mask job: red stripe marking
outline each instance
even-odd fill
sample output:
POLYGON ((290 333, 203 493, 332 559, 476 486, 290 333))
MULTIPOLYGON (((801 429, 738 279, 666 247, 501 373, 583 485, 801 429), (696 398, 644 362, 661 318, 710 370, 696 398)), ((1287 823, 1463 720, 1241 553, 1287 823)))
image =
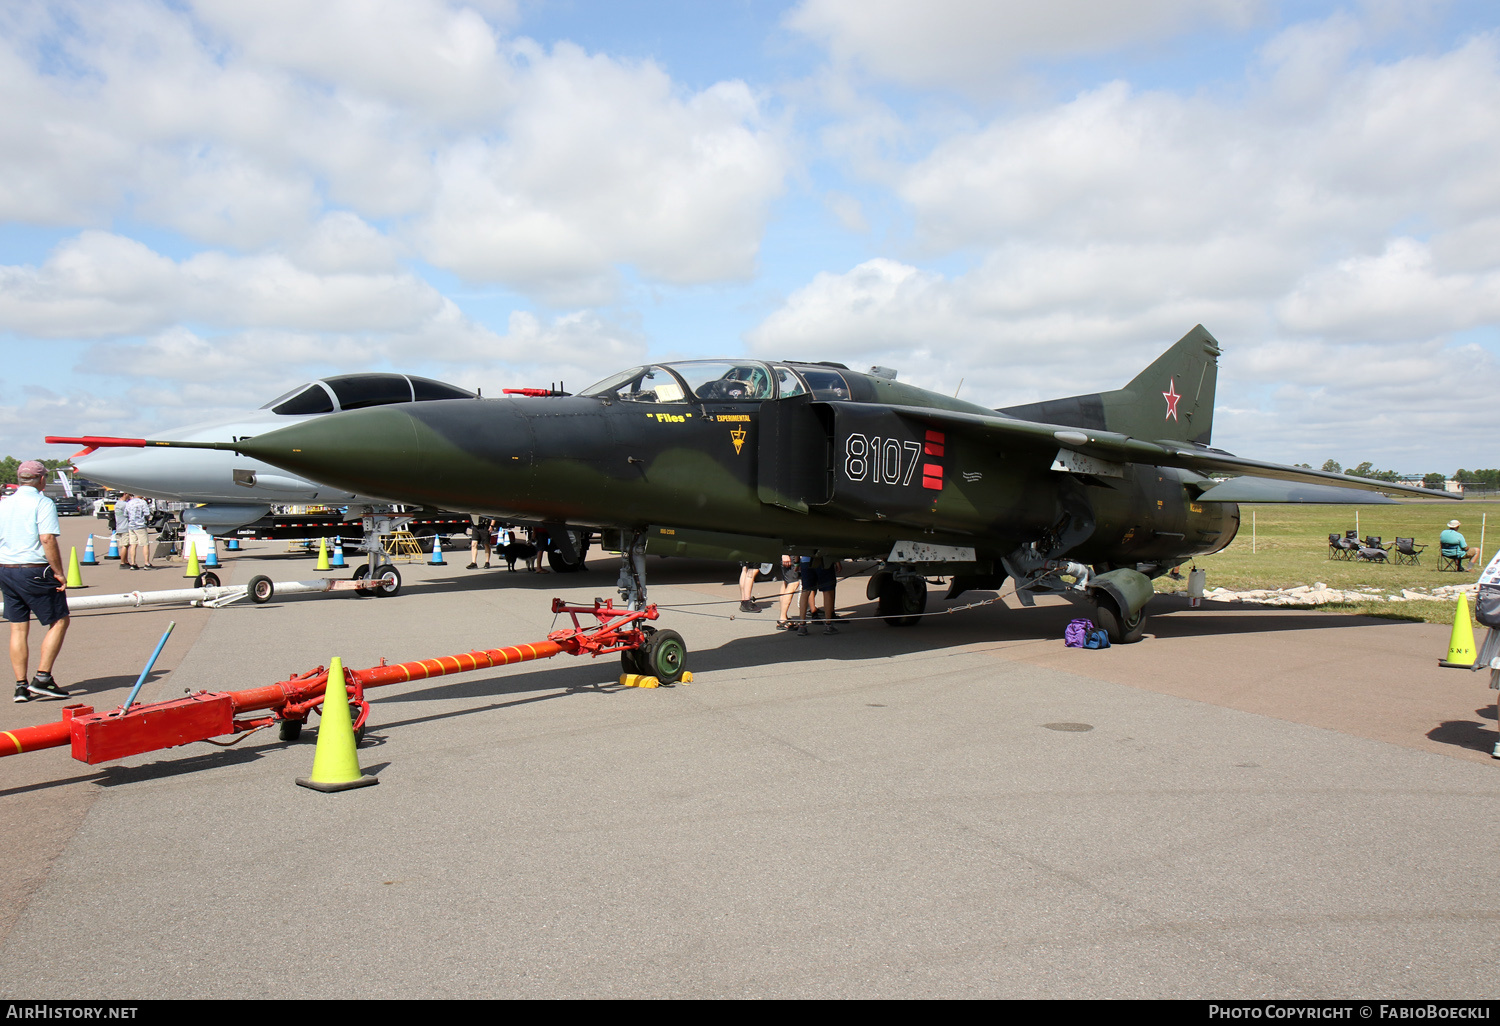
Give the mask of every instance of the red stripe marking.
POLYGON ((924 455, 935 457, 942 457, 944 453, 944 445, 928 441, 924 445, 924 455))
POLYGON ((941 443, 945 443, 945 433, 933 430, 927 430, 925 434, 925 441, 941 443))

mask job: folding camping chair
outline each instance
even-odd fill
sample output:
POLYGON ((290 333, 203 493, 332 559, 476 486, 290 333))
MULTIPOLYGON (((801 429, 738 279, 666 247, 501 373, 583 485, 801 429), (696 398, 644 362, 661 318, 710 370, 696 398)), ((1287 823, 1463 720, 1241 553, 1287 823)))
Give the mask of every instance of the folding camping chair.
POLYGON ((1395 541, 1394 552, 1394 562, 1399 565, 1420 565, 1420 553, 1425 549, 1426 545, 1418 545, 1413 538, 1403 538, 1398 536, 1395 541))

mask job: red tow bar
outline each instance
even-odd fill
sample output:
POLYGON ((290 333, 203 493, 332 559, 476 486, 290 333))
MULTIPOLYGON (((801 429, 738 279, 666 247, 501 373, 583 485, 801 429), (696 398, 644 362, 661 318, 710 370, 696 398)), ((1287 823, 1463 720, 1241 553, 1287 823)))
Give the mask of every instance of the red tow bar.
MULTIPOLYGON (((71 744, 74 759, 93 764, 254 729, 280 721, 300 723, 320 704, 327 684, 327 669, 320 667, 272 685, 234 692, 199 692, 180 699, 100 713, 83 704, 64 706, 60 722, 0 732, 0 757, 71 744), (271 714, 246 720, 235 717, 264 709, 271 714)), ((545 641, 389 665, 345 672, 347 690, 358 711, 354 729, 364 727, 370 709, 364 693, 369 688, 551 657, 561 653, 595 656, 639 648, 646 638, 638 623, 659 618, 656 605, 637 611, 614 608, 612 600, 595 600, 592 606, 573 606, 554 598, 551 611, 570 614, 574 627, 550 633, 545 641), (592 614, 600 622, 586 627, 579 624, 579 614, 592 614)))

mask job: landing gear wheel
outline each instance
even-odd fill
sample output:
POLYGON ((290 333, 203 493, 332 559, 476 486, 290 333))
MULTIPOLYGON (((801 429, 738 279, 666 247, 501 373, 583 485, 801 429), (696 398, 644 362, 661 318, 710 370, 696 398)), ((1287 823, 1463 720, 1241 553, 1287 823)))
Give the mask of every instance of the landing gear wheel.
POLYGON ((639 648, 620 651, 622 671, 624 674, 651 675, 647 668, 644 657, 652 638, 657 632, 657 628, 647 625, 643 625, 639 628, 645 636, 645 640, 639 648))
POLYGON ((1145 610, 1138 611, 1132 619, 1124 615, 1113 598, 1101 593, 1097 600, 1097 615, 1100 626, 1106 630, 1112 644, 1127 644, 1139 641, 1144 633, 1145 610))
POLYGON ((680 680, 686 668, 687 649, 682 637, 675 630, 665 629, 654 632, 640 651, 639 657, 647 675, 656 677, 662 684, 672 684, 680 680))
MULTIPOLYGON (((369 576, 370 569, 369 564, 362 564, 353 571, 351 579, 355 581, 361 581, 365 579, 369 576)), ((369 597, 373 592, 369 589, 360 588, 354 591, 355 595, 361 597, 369 597)))
POLYGON ((201 572, 195 579, 195 587, 200 588, 216 588, 220 586, 220 580, 218 576, 211 572, 201 572))
POLYGON ((263 604, 269 601, 274 595, 274 584, 268 576, 258 575, 251 578, 246 586, 248 598, 255 604, 263 604))
POLYGON ((401 576, 396 568, 387 566, 375 576, 381 582, 379 586, 373 589, 374 594, 379 597, 393 597, 400 593, 402 583, 401 576))
POLYGON ((919 623, 927 601, 927 586, 925 580, 915 579, 899 580, 892 576, 883 579, 879 585, 877 608, 878 615, 882 616, 887 624, 894 627, 910 627, 919 623))
POLYGON ((554 548, 549 548, 547 552, 548 563, 553 572, 562 573, 572 573, 584 570, 590 538, 587 532, 570 529, 567 532, 572 541, 574 549, 578 554, 577 562, 568 562, 563 555, 554 548))
POLYGON ((279 730, 279 734, 280 740, 287 742, 295 741, 299 739, 303 725, 303 721, 284 719, 280 721, 279 730))

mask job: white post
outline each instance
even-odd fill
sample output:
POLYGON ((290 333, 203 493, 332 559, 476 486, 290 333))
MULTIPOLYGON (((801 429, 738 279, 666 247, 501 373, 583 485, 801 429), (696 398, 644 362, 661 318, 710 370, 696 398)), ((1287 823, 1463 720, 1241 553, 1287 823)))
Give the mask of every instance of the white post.
POLYGON ((1361 539, 1359 523, 1359 513, 1358 509, 1355 510, 1356 528, 1356 538, 1357 540, 1361 539))
POLYGON ((1256 553, 1256 511, 1252 510, 1252 554, 1256 553))

